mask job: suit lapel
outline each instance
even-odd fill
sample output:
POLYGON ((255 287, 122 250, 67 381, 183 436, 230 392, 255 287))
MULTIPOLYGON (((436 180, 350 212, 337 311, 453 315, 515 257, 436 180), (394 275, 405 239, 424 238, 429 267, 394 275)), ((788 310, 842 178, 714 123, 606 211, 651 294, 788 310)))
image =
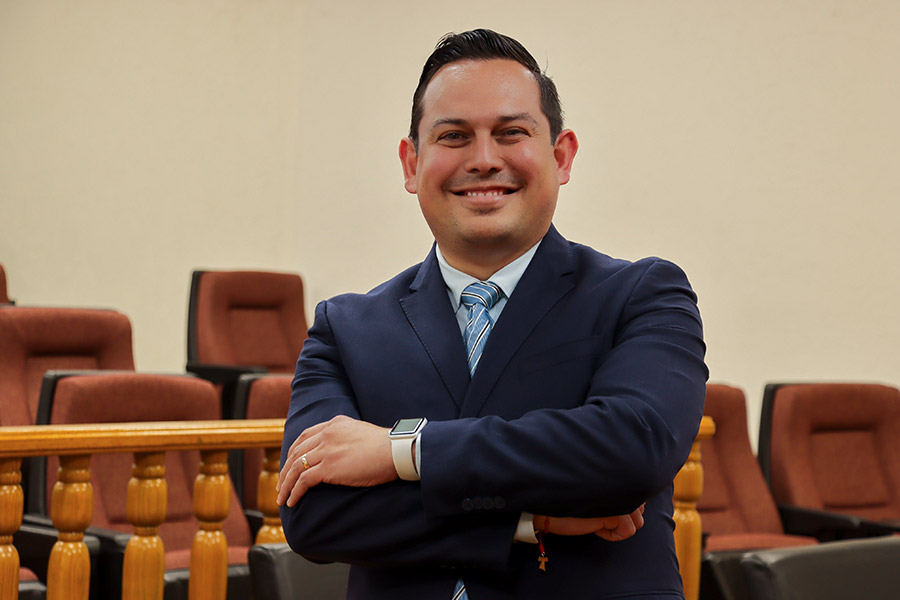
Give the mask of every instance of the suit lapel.
POLYGON ((421 266, 410 287, 411 294, 400 299, 400 304, 411 326, 434 365, 457 407, 461 406, 469 383, 469 376, 464 346, 458 323, 452 310, 445 282, 441 275, 433 247, 431 252, 421 266))
POLYGON ((542 319, 562 297, 574 287, 574 258, 567 241, 552 226, 515 289, 492 331, 477 369, 465 395, 460 416, 465 417, 477 416, 497 381, 518 349, 542 319))

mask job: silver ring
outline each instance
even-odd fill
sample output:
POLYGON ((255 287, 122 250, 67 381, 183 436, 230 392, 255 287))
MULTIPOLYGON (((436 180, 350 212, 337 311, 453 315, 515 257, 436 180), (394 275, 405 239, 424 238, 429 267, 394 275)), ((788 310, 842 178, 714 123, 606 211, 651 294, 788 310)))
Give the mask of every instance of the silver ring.
POLYGON ((311 466, 308 461, 307 459, 307 455, 303 454, 300 458, 304 468, 304 470, 309 469, 311 466))

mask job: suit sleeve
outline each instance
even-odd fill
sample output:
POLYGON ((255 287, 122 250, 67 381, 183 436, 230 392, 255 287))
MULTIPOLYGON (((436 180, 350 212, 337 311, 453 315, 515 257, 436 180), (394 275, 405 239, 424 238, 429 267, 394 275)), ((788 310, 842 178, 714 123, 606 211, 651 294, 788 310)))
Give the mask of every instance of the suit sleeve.
MULTIPOLYGON (((449 566, 503 569, 508 565, 514 532, 518 516, 513 514, 437 516, 426 512, 418 482, 397 481, 369 488, 355 488, 322 484, 313 488, 293 508, 282 507, 281 512, 285 534, 292 549, 312 560, 347 562, 372 566, 449 566)), ((360 418, 352 387, 346 376, 328 319, 328 302, 321 302, 316 309, 314 324, 302 351, 293 385, 291 405, 286 423, 282 455, 282 465, 291 443, 307 428, 338 415, 360 418)))
POLYGON ((443 516, 460 514, 463 498, 503 495, 509 508, 554 516, 604 516, 628 513, 669 485, 686 459, 702 418, 707 373, 701 323, 695 296, 680 268, 660 259, 647 259, 649 265, 638 279, 622 309, 613 345, 594 372, 585 403, 573 409, 538 409, 511 421, 492 416, 430 423, 422 433, 421 493, 428 513, 443 516))

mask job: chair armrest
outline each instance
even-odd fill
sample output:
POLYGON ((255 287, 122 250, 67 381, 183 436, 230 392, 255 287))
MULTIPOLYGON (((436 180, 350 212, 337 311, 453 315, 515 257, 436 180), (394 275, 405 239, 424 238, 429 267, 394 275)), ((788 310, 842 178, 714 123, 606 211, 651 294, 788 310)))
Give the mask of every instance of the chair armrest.
POLYGON ((778 504, 778 508, 785 532, 790 534, 814 537, 821 541, 828 541, 889 535, 900 532, 900 526, 892 526, 888 524, 870 521, 857 516, 791 505, 778 504))
POLYGON ((240 376, 247 373, 267 373, 266 367, 245 365, 225 365, 198 363, 187 363, 186 368, 187 371, 196 375, 213 383, 226 385, 236 383, 240 376))
POLYGON ((261 600, 275 598, 344 598, 346 594, 349 565, 344 563, 314 563, 296 554, 285 544, 265 544, 251 546, 248 556, 253 597, 261 600))

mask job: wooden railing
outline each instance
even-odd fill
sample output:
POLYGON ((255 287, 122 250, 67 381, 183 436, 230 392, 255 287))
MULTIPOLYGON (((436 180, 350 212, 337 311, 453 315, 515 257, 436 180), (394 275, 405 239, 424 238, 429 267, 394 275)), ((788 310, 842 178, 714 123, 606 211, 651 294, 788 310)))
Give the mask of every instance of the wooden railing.
POLYGON ((701 519, 696 507, 703 489, 703 470, 701 459, 700 445, 703 440, 709 439, 715 434, 715 424, 710 417, 704 416, 697 436, 693 444, 688 460, 676 476, 674 482, 674 498, 675 544, 681 572, 686 600, 697 600, 699 596, 699 584, 702 553, 702 532, 701 519))
POLYGON ((83 533, 92 521, 93 493, 90 481, 90 456, 97 453, 134 453, 134 463, 127 489, 127 518, 135 529, 125 551, 122 600, 163 599, 164 548, 157 531, 166 514, 167 493, 164 453, 171 450, 200 450, 201 464, 194 484, 193 509, 199 523, 190 554, 189 600, 225 600, 227 582, 227 542, 221 528, 231 506, 227 456, 230 448, 265 448, 265 459, 259 483, 258 506, 263 514, 263 525, 257 535, 256 543, 284 542, 274 488, 278 475, 283 419, 260 420, 72 425, 0 428, 0 600, 14 600, 18 597, 19 556, 11 540, 23 521, 22 458, 34 456, 60 456, 59 478, 52 492, 51 519, 59 534, 48 561, 47 600, 88 600, 90 564, 83 533))
MULTIPOLYGON (((283 434, 283 420, 258 420, 18 427, 0 427, 0 600, 15 600, 18 594, 19 556, 11 541, 23 520, 23 492, 21 486, 21 460, 28 456, 60 456, 59 478, 52 492, 51 519, 59 533, 48 563, 47 600, 88 600, 90 565, 83 532, 91 524, 93 503, 89 463, 92 454, 113 453, 134 453, 134 463, 127 491, 127 517, 135 529, 126 549, 123 577, 123 600, 163 599, 163 545, 157 530, 165 518, 167 490, 165 477, 164 452, 172 450, 200 450, 200 471, 194 484, 193 507, 199 525, 191 550, 189 600, 224 600, 227 586, 227 543, 221 527, 231 504, 227 459, 229 448, 265 448, 265 458, 258 488, 258 505, 263 515, 263 525, 257 534, 256 543, 284 542, 274 488, 278 476, 280 447, 283 434)), ((716 426, 705 416, 689 458, 674 482, 675 540, 687 600, 698 598, 701 551, 701 523, 695 506, 702 492, 703 476, 700 460, 700 442, 713 436, 716 426)))

